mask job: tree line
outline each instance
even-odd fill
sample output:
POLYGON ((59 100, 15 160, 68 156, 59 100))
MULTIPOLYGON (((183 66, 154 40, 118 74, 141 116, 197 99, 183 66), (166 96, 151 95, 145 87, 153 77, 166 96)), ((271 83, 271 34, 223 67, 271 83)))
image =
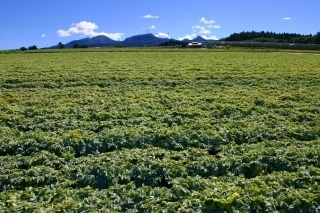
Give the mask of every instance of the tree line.
POLYGON ((187 42, 179 41, 180 40, 175 40, 171 39, 171 40, 164 42, 158 45, 159 46, 172 46, 181 45, 181 47, 185 47, 189 44, 187 42))
MULTIPOLYGON (((23 47, 22 47, 18 50, 22 51, 31 50, 36 50, 38 49, 36 45, 32 45, 32 46, 27 47, 29 48, 23 47)), ((78 44, 74 44, 73 48, 88 48, 89 46, 85 44, 84 45, 78 44)), ((58 49, 64 49, 65 47, 65 45, 61 42, 59 42, 57 46, 58 49)))
POLYGON ((263 42, 271 42, 292 43, 313 44, 320 44, 320 32, 318 32, 314 35, 310 34, 311 35, 305 35, 293 33, 279 33, 271 32, 267 31, 267 32, 263 31, 259 32, 254 31, 248 32, 250 31, 246 32, 242 31, 244 32, 230 34, 230 36, 222 39, 220 40, 227 41, 242 41, 263 42))
POLYGON ((23 47, 20 48, 21 51, 32 50, 37 50, 38 49, 36 45, 32 45, 32 46, 27 47, 29 48, 23 47))

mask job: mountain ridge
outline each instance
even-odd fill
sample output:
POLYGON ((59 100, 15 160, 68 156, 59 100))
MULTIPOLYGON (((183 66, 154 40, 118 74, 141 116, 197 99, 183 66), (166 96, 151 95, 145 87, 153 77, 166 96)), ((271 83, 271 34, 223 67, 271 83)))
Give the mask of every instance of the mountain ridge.
MULTIPOLYGON (((169 41, 171 40, 175 41, 179 41, 180 40, 165 38, 161 38, 157 37, 151 33, 149 33, 145 34, 135 35, 127 38, 122 41, 117 41, 103 35, 99 35, 91 38, 85 38, 77 40, 74 40, 63 45, 67 48, 72 48, 76 45, 84 45, 92 47, 118 46, 129 47, 153 46, 156 46, 169 41)), ((182 42, 190 42, 199 41, 197 42, 205 41, 209 41, 211 40, 207 40, 200 36, 199 36, 194 39, 190 40, 186 39, 182 40, 182 42)), ((55 45, 50 47, 48 48, 56 48, 60 47, 57 45, 55 45)))

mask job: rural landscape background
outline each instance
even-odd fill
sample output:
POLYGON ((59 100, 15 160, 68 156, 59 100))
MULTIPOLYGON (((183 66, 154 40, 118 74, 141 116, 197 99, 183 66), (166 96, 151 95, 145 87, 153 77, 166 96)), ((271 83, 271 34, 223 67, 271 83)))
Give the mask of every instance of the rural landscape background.
POLYGON ((307 35, 315 35, 320 31, 318 21, 320 17, 318 9, 320 5, 319 0, 309 0, 303 3, 296 0, 283 0, 275 5, 269 1, 263 0, 259 1, 251 0, 238 1, 234 0, 220 1, 200 0, 196 2, 178 2, 167 0, 138 0, 131 2, 120 0, 111 0, 107 1, 101 0, 80 0, 75 3, 71 1, 55 0, 57 1, 27 0, 12 0, 0 3, 2 10, 0 16, 1 20, 0 25, 0 50, 18 49, 22 47, 28 47, 36 45, 39 49, 56 45, 60 42, 66 44, 75 40, 100 36, 105 36, 116 41, 122 41, 133 36, 151 33, 158 38, 171 38, 177 40, 187 39, 192 40, 199 36, 205 39, 214 40, 225 38, 234 33, 247 32, 267 32, 307 35))
POLYGON ((315 21, 318 2, 311 0, 303 4, 292 1, 288 4, 275 7, 264 1, 258 3, 251 1, 222 3, 203 0, 197 3, 200 9, 195 10, 195 4, 179 4, 167 1, 157 4, 138 0, 127 13, 121 1, 80 1, 77 5, 60 1, 44 3, 38 0, 30 2, 14 0, 3 4, 5 21, 0 23, 0 33, 4 34, 0 48, 0 212, 251 212, 320 212, 320 34, 315 21), (37 7, 39 12, 25 17, 24 12, 37 7), (103 20, 119 17, 111 24, 103 20), (9 10, 14 8, 18 15, 13 17, 9 10), (96 22, 102 23, 99 30, 96 22))

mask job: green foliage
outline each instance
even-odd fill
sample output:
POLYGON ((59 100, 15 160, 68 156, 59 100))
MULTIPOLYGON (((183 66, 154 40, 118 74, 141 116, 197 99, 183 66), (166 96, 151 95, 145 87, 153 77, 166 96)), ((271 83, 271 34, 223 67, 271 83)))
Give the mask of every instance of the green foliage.
POLYGON ((58 45, 59 50, 60 49, 64 49, 65 48, 64 44, 61 43, 63 42, 59 42, 58 45))
POLYGON ((28 50, 37 50, 38 49, 36 45, 32 45, 34 46, 30 46, 29 45, 28 50))
POLYGON ((187 47, 188 43, 186 42, 175 40, 169 40, 169 41, 159 44, 159 46, 176 46, 187 47))
POLYGON ((223 52, 199 50, 174 50, 170 51, 130 49, 93 50, 59 50, 43 52, 39 54, 0 54, 0 212, 196 212, 319 212, 320 196, 319 186, 320 176, 320 103, 319 56, 308 54, 287 54, 240 52, 223 52))
POLYGON ((315 35, 315 38, 314 43, 319 44, 320 44, 320 32, 316 32, 318 33, 315 35))
POLYGON ((316 43, 314 44, 319 44, 318 39, 318 33, 315 35, 304 35, 293 33, 281 33, 267 32, 263 31, 259 32, 254 31, 248 32, 250 31, 246 32, 242 31, 244 32, 230 34, 232 35, 228 37, 221 40, 228 41, 245 41, 266 42, 277 42, 294 43, 298 43, 311 44, 316 43))
POLYGON ((17 50, 12 49, 10 50, 6 50, 0 51, 0 54, 10 54, 20 52, 17 50))
POLYGON ((26 51, 28 49, 25 47, 21 47, 20 50, 22 51, 26 51))
POLYGON ((72 47, 75 48, 88 48, 88 45, 84 45, 76 44, 72 47))

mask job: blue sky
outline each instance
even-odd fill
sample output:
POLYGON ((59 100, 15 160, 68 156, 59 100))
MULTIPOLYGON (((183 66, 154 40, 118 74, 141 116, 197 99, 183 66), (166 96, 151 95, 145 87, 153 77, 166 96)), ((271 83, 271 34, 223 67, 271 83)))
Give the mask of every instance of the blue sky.
POLYGON ((105 35, 116 40, 121 40, 134 35, 143 34, 148 32, 160 37, 170 37, 175 39, 192 38, 199 35, 209 38, 216 39, 224 38, 235 32, 248 31, 270 31, 278 33, 284 32, 306 34, 316 34, 320 29, 320 0, 233 0, 200 0, 194 1, 152 0, 33 0, 0 0, 0 49, 17 49, 23 46, 27 47, 35 45, 39 48, 55 45, 59 42, 66 43, 78 39, 100 35, 105 35))

